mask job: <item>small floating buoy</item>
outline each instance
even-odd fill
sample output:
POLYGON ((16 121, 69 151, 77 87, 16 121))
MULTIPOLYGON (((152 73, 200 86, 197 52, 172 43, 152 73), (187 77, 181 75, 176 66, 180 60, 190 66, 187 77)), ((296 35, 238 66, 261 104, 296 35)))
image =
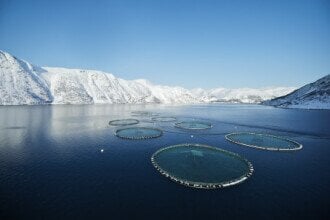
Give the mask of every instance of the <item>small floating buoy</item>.
POLYGON ((104 151, 104 149, 99 150, 101 151, 102 154, 104 151))
POLYGON ((195 136, 191 135, 191 139, 192 138, 195 136))

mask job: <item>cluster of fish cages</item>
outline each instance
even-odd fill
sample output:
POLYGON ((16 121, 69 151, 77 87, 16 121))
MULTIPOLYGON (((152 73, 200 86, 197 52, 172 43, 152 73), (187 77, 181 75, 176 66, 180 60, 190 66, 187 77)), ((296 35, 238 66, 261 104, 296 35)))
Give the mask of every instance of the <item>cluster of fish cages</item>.
MULTIPOLYGON (((196 143, 188 143, 184 144, 173 145, 159 149, 151 157, 151 163, 160 174, 179 184, 192 188, 207 189, 214 189, 223 188, 239 184, 247 180, 253 174, 254 169, 251 163, 246 159, 238 154, 220 148, 196 143)), ((282 137, 266 134, 262 134, 247 132, 238 132, 225 135, 225 139, 236 144, 269 151, 294 151, 302 149, 303 146, 298 142, 282 137)), ((123 126, 115 130, 115 136, 123 139, 138 140, 157 138, 163 135, 163 130, 155 127, 129 126, 145 122, 132 118, 127 119, 111 120, 108 125, 115 126, 123 126)), ((146 111, 135 111, 131 113, 136 116, 140 116, 144 118, 149 117, 148 123, 168 123, 173 122, 174 128, 199 132, 200 131, 213 128, 212 123, 201 120, 188 120, 178 121, 177 117, 167 116, 160 116, 160 114, 146 111)))

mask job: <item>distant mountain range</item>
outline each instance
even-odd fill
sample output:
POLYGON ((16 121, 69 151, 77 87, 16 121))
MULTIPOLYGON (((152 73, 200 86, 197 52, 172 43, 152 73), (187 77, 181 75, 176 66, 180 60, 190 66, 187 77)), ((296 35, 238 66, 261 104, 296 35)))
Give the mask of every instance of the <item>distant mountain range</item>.
POLYGON ((291 108, 317 109, 330 109, 330 75, 328 75, 312 83, 306 85, 296 90, 289 94, 269 100, 262 102, 262 104, 274 106, 278 107, 291 108))
MULTIPOLYGON (((235 89, 230 89, 220 88, 207 90, 201 89, 188 90, 181 87, 174 87, 155 85, 146 80, 126 80, 118 78, 109 73, 93 70, 72 69, 45 67, 39 67, 17 58, 5 52, 0 51, 0 105, 23 105, 46 104, 82 104, 105 103, 162 103, 166 104, 179 103, 203 103, 218 102, 241 103, 260 103, 266 100, 285 95, 296 89, 292 87, 275 87, 256 89, 247 88, 235 89)), ((265 103, 271 105, 270 101, 265 103)))

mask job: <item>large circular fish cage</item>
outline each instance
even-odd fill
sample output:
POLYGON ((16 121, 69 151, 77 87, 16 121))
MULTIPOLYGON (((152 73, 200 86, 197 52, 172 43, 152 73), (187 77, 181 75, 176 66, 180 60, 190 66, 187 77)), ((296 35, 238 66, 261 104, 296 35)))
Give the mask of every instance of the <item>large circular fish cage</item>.
POLYGON ((163 148, 157 151, 152 155, 151 160, 153 165, 161 174, 175 182, 192 188, 211 189, 222 188, 239 184, 248 179, 252 174, 254 170, 252 164, 246 159, 235 153, 211 146, 199 144, 180 144, 163 148))
POLYGON ((158 116, 160 117, 154 117, 153 116, 152 121, 159 122, 172 122, 177 120, 176 117, 162 116, 158 116))
POLYGON ((276 151, 294 151, 302 149, 303 145, 295 141, 285 138, 277 136, 267 134, 255 133, 243 132, 239 132, 241 133, 232 133, 225 136, 225 138, 229 141, 239 145, 255 148, 263 150, 276 151))
POLYGON ((117 120, 111 120, 109 123, 109 125, 116 126, 121 126, 134 125, 139 123, 139 120, 135 119, 121 119, 117 120))
POLYGON ((126 139, 137 140, 147 139, 156 138, 162 136, 163 133, 162 130, 158 129, 159 128, 143 127, 131 127, 127 128, 122 128, 118 129, 115 131, 115 135, 120 138, 126 139))
POLYGON ((188 130, 203 130, 212 128, 212 124, 207 122, 197 121, 183 121, 175 123, 175 127, 188 130))

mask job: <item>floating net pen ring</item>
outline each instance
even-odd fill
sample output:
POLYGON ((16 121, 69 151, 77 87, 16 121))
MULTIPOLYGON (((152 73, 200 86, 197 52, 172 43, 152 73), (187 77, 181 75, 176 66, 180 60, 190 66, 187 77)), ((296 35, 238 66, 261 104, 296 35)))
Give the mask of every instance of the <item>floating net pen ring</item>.
POLYGON ((180 122, 176 122, 174 126, 178 128, 189 130, 201 130, 208 129, 212 128, 212 124, 207 122, 197 121, 182 121, 180 122))
POLYGON ((177 119, 176 117, 166 116, 160 116, 158 117, 152 117, 151 120, 157 122, 172 122, 177 120, 177 119))
POLYGON ((119 126, 134 125, 139 123, 139 120, 135 119, 120 119, 116 120, 113 120, 109 121, 109 125, 115 126, 119 126))
POLYGON ((161 114, 147 111, 132 111, 131 114, 135 116, 139 116, 143 117, 144 115, 144 117, 153 116, 158 116, 161 114))
POLYGON ((159 137, 163 135, 163 131, 161 129, 149 127, 131 127, 127 128, 121 128, 116 130, 115 132, 115 136, 116 136, 123 139, 138 140, 155 138, 159 137))
POLYGON ((238 154, 215 147, 199 144, 193 144, 180 144, 162 148, 155 152, 151 157, 151 162, 155 168, 162 175, 179 184, 193 188, 208 189, 212 189, 223 188, 239 184, 245 181, 253 174, 254 170, 252 164, 247 160, 238 154), (231 166, 229 166, 234 164, 237 169, 233 170, 231 166), (175 161, 169 161, 165 159, 172 159, 175 161))
POLYGON ((282 137, 277 136, 268 134, 257 133, 247 132, 238 132, 236 133, 232 133, 225 135, 225 139, 233 143, 240 145, 249 147, 263 150, 276 151, 295 151, 299 150, 303 148, 303 145, 293 140, 282 137), (241 141, 240 139, 241 136, 241 141))

